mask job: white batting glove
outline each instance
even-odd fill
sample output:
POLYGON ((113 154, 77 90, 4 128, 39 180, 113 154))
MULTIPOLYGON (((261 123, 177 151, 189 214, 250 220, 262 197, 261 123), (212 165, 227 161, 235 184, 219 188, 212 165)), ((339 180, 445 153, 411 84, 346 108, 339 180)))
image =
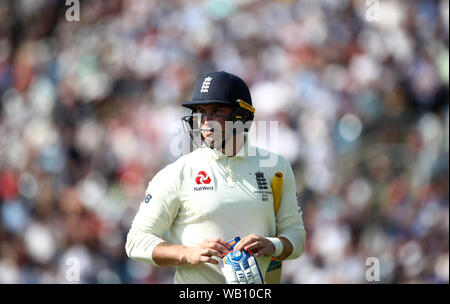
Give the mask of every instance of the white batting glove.
POLYGON ((261 273, 256 259, 252 253, 246 250, 233 251, 234 245, 240 241, 240 237, 237 237, 228 242, 232 247, 229 253, 224 256, 220 262, 221 270, 225 277, 227 284, 263 284, 264 282, 263 278, 261 273))

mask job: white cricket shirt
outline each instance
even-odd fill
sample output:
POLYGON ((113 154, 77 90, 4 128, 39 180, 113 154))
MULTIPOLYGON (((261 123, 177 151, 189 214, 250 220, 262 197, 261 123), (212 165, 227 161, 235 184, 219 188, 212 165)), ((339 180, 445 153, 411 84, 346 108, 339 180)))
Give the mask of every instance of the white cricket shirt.
MULTIPOLYGON (((149 184, 144 198, 134 219, 127 237, 126 250, 130 258, 152 263, 157 266, 152 257, 153 250, 160 243, 166 241, 170 243, 191 246, 197 245, 207 238, 221 238, 227 241, 237 236, 244 237, 252 233, 266 237, 285 236, 292 244, 294 249, 288 259, 298 258, 303 253, 306 234, 303 223, 301 211, 297 204, 295 180, 291 166, 286 158, 272 153, 270 157, 277 157, 276 166, 261 167, 261 160, 268 158, 269 151, 248 145, 248 137, 245 133, 245 143, 234 157, 229 157, 216 150, 206 147, 199 148, 188 154, 183 156, 157 173, 149 184), (275 217, 273 206, 273 198, 271 186, 273 176, 277 172, 282 172, 284 176, 280 206, 275 217)), ((175 283, 226 283, 219 266, 208 263, 194 265, 186 265, 176 266, 175 283)), ((271 257, 258 257, 257 260, 264 278, 271 257)))

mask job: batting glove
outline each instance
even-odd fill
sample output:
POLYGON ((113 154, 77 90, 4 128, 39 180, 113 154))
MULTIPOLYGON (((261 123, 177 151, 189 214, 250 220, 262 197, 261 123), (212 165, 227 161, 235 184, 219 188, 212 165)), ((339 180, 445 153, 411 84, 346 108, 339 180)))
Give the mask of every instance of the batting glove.
POLYGON ((246 250, 242 250, 234 251, 235 244, 240 241, 240 237, 236 237, 228 242, 232 247, 228 254, 227 254, 221 259, 220 264, 223 275, 224 274, 227 284, 263 284, 264 282, 261 272, 256 259, 251 252, 246 250))

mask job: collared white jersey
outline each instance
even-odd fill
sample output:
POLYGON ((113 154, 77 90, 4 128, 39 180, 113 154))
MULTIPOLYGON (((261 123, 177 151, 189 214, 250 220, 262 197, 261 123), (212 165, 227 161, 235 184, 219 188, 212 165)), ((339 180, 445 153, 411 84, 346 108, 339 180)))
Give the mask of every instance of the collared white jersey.
MULTIPOLYGON (((181 244, 187 246, 195 246, 207 238, 221 238, 226 241, 238 236, 242 238, 253 233, 265 237, 284 236, 292 243, 294 249, 289 259, 297 258, 303 253, 306 234, 300 209, 297 204, 295 179, 290 164, 286 158, 272 153, 271 157, 277 157, 276 165, 269 167, 261 167, 261 160, 268 158, 269 151, 253 147, 249 149, 247 135, 245 144, 235 156, 227 157, 219 151, 207 147, 203 147, 181 157, 175 162, 162 169, 150 182, 127 237, 126 250, 130 258, 146 261, 156 265, 152 258, 153 249, 160 243, 166 241, 173 244, 181 244), (282 172, 284 176, 280 206, 275 216, 271 183, 275 172, 282 172)), ((175 283, 226 283, 219 265, 204 263, 196 265, 184 265, 176 266, 175 283)), ((271 257, 258 257, 257 260, 264 278, 271 257)))

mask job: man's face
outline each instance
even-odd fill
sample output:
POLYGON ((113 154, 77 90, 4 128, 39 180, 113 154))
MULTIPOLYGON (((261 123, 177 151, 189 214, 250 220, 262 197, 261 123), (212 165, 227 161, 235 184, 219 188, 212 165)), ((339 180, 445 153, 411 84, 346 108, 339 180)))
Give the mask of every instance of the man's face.
POLYGON ((204 138, 206 144, 210 146, 216 143, 221 143, 225 137, 225 121, 227 116, 231 116, 233 109, 230 107, 218 104, 209 104, 205 105, 198 105, 195 113, 202 114, 202 119, 200 123, 201 133, 204 138))

